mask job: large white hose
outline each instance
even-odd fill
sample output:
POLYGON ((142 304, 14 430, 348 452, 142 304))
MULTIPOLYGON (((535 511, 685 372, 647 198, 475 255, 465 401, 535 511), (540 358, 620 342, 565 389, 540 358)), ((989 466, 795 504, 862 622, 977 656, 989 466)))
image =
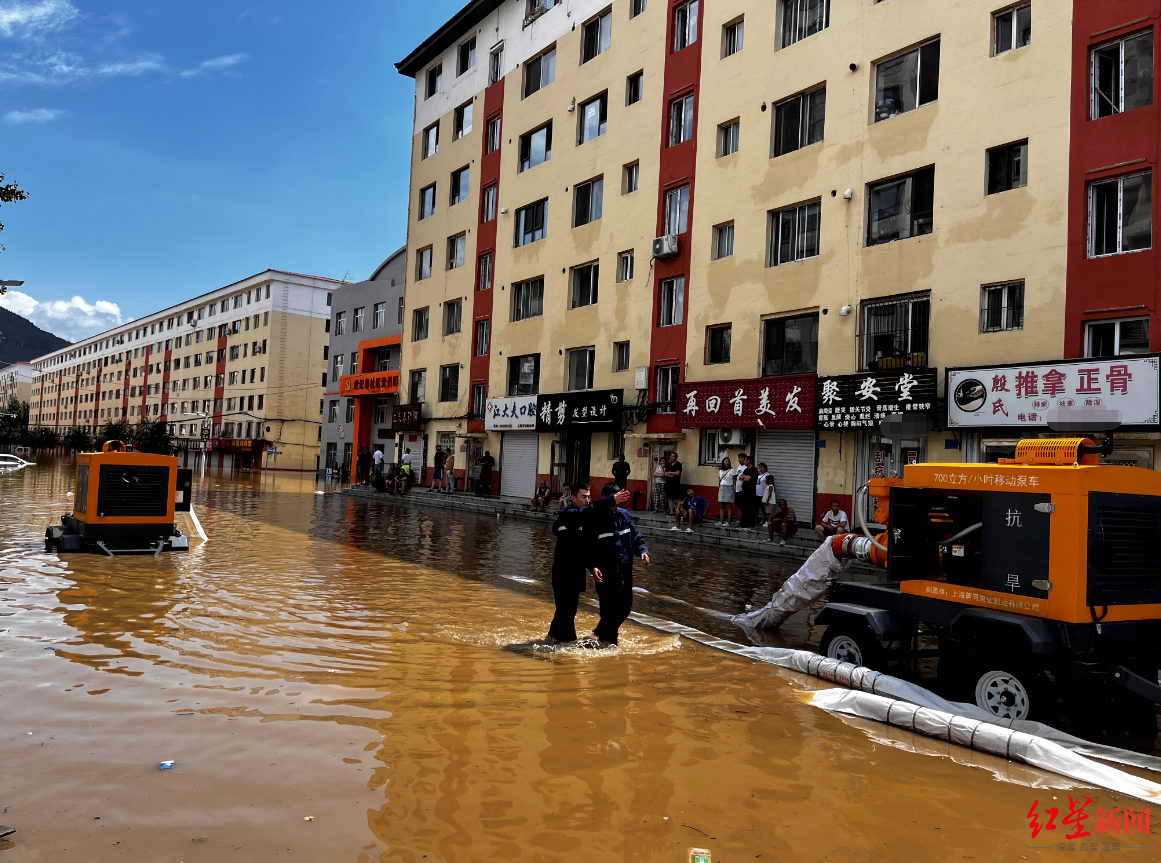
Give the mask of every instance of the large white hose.
POLYGON ((848 559, 839 559, 834 555, 830 542, 824 542, 806 561, 797 572, 786 580, 767 605, 745 614, 734 616, 731 620, 741 626, 760 629, 776 629, 792 615, 807 606, 826 591, 828 578, 848 569, 852 561, 848 559))

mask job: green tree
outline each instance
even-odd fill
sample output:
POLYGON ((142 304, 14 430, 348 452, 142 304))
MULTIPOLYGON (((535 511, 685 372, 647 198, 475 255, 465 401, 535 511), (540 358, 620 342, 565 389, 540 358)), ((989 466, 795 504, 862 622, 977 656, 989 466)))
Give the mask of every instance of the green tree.
POLYGON ((105 443, 112 440, 121 441, 127 445, 132 444, 134 439, 133 429, 126 420, 122 419, 117 422, 108 420, 96 435, 94 442, 94 450, 100 447, 105 443))
POLYGON ((0 443, 15 444, 23 443, 28 434, 28 427, 30 408, 28 402, 22 402, 12 395, 8 402, 0 412, 4 416, 0 416, 0 443))
POLYGON ((65 435, 62 442, 65 446, 77 452, 88 452, 94 449, 93 438, 88 426, 73 426, 65 435))
POLYGON ((164 455, 172 455, 171 438, 167 423, 144 417, 134 428, 134 441, 138 450, 144 453, 150 453, 164 455))
MULTIPOLYGON (((17 183, 5 183, 5 175, 0 172, 0 204, 16 202, 25 200, 29 197, 27 192, 21 189, 17 183)), ((0 231, 2 231, 4 226, 0 222, 0 231)))

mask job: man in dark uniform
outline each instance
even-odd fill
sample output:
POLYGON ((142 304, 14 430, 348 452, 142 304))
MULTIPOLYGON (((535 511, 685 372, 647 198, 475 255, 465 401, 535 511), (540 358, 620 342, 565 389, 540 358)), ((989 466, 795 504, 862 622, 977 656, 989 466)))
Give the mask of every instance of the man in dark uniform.
POLYGON ((546 639, 547 644, 576 641, 575 619, 580 595, 586 588, 586 569, 592 566, 592 557, 595 546, 595 535, 590 529, 590 523, 595 512, 613 511, 615 507, 628 502, 630 496, 628 492, 612 494, 590 504, 590 487, 585 483, 574 483, 570 489, 572 494, 566 507, 557 515, 552 530, 557 539, 552 570, 552 583, 555 605, 555 614, 546 639))
MULTIPOLYGON (((618 506, 612 509, 604 508, 594 511, 588 530, 596 536, 593 572, 600 604, 600 620, 594 631, 602 646, 618 644, 618 628, 628 617, 632 609, 633 595, 632 585, 633 556, 638 554, 647 568, 650 562, 648 549, 629 512, 621 508, 619 499, 618 506)), ((617 485, 610 483, 604 486, 601 494, 607 496, 617 491, 617 485)))

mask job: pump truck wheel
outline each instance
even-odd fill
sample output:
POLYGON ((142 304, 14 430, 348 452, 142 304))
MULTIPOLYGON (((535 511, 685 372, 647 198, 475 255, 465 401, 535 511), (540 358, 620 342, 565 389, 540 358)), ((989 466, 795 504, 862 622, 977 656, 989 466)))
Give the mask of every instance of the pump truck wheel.
POLYGON ((952 700, 968 702, 1001 719, 1030 720, 1051 724, 1056 721, 1059 714, 1055 686, 1045 671, 1011 653, 1002 654, 986 654, 969 661, 966 657, 954 654, 940 658, 939 676, 950 684, 948 695, 952 700))
POLYGON ((820 652, 828 658, 861 666, 878 669, 882 660, 882 646, 868 625, 859 621, 840 618, 829 623, 820 643, 820 652))

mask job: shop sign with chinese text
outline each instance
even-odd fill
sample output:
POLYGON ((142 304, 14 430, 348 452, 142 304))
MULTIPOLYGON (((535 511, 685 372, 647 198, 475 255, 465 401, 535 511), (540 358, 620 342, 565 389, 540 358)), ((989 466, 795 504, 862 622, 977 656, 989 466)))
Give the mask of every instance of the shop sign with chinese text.
POLYGON ((485 429, 489 431, 520 430, 536 430, 537 396, 515 396, 515 397, 488 399, 486 403, 485 418, 485 429))
POLYGON ((788 376, 738 380, 686 382, 679 384, 676 408, 678 426, 684 428, 738 428, 813 429, 815 408, 815 375, 793 375, 788 376))
POLYGON ((868 372, 852 375, 818 377, 816 401, 817 409, 817 428, 821 430, 877 428, 882 420, 893 414, 930 411, 936 399, 936 370, 931 368, 910 368, 889 371, 868 372))
POLYGON ((579 391, 537 395, 537 430, 543 432, 566 431, 570 429, 592 431, 621 431, 623 401, 623 389, 609 390, 579 391))
POLYGON ((392 430, 397 431, 413 431, 418 430, 421 417, 421 404, 393 404, 392 409, 392 430))
POLYGON ((948 428, 1001 427, 1046 428, 1049 411, 1058 409, 1093 408, 1119 412, 1122 426, 1156 426, 1159 422, 1159 360, 1156 355, 1085 359, 976 368, 951 368, 947 370, 948 428))

